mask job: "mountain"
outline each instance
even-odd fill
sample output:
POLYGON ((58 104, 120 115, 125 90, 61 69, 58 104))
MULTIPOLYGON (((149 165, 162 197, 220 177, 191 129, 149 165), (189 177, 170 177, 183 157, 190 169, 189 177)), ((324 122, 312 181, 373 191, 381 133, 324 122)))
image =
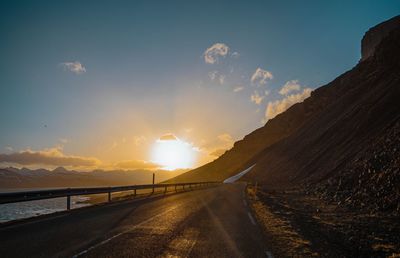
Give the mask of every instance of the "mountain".
POLYGON ((156 171, 142 170, 117 170, 111 171, 95 170, 91 172, 80 172, 68 170, 62 167, 59 167, 53 170, 39 169, 33 170, 26 168, 22 168, 20 169, 11 167, 9 168, 0 168, 0 189, 23 188, 46 188, 69 187, 85 187, 108 186, 115 186, 141 184, 151 184, 152 180, 152 174, 156 173, 156 182, 163 181, 180 174, 184 171, 166 171, 160 170, 156 171))
POLYGON ((216 160, 206 165, 176 177, 172 181, 215 180, 223 180, 254 164, 254 168, 244 177, 245 180, 256 181, 269 188, 283 188, 306 185, 327 196, 334 195, 339 199, 339 194, 351 199, 357 187, 357 195, 369 195, 363 191, 369 187, 374 188, 373 193, 379 195, 379 191, 386 187, 399 195, 399 164, 400 82, 400 16, 397 16, 367 31, 362 40, 362 56, 360 61, 354 68, 340 76, 328 84, 313 91, 310 97, 303 102, 294 105, 286 111, 267 122, 265 126, 254 131, 235 144, 233 148, 216 160), (336 193, 326 190, 328 186, 336 187, 336 193), (389 188, 387 180, 391 180, 389 188))

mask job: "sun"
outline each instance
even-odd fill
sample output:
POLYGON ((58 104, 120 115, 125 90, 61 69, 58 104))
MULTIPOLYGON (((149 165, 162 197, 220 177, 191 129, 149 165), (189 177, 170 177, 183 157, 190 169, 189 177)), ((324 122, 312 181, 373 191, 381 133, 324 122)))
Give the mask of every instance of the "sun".
POLYGON ((181 140, 171 134, 168 134, 161 137, 155 143, 152 150, 152 154, 151 161, 158 164, 162 166, 163 169, 170 170, 180 169, 187 168, 192 168, 194 162, 196 157, 196 151, 191 144, 181 140))

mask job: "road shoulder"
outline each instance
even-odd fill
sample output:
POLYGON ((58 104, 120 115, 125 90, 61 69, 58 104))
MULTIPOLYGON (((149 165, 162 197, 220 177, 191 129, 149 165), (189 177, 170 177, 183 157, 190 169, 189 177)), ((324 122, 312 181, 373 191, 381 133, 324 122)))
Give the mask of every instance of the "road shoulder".
POLYGON ((400 248, 399 243, 400 227, 397 218, 381 214, 370 215, 345 210, 333 204, 325 203, 315 196, 309 195, 300 190, 270 191, 259 189, 255 192, 253 187, 247 187, 247 193, 249 200, 249 206, 252 210, 266 237, 272 244, 272 251, 279 257, 308 257, 319 256, 328 257, 365 257, 369 256, 380 257, 400 257, 399 252, 400 248), (391 234, 391 238, 384 237, 391 234))

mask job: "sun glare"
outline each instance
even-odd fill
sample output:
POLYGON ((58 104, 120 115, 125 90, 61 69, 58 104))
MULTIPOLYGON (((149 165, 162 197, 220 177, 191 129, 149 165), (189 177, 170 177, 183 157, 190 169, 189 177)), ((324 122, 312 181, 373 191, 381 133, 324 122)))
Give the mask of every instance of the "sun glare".
POLYGON ((163 169, 170 170, 185 168, 190 168, 192 167, 196 157, 196 152, 191 144, 178 139, 165 139, 161 138, 157 140, 153 147, 152 154, 152 162, 162 165, 163 169))

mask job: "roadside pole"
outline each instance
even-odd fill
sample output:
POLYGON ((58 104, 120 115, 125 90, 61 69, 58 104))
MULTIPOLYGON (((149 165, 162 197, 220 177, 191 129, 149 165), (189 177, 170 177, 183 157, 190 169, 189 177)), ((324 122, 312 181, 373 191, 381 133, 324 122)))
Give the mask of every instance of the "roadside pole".
POLYGON ((154 193, 154 189, 155 179, 155 173, 153 173, 152 182, 153 186, 152 189, 152 193, 154 193))

